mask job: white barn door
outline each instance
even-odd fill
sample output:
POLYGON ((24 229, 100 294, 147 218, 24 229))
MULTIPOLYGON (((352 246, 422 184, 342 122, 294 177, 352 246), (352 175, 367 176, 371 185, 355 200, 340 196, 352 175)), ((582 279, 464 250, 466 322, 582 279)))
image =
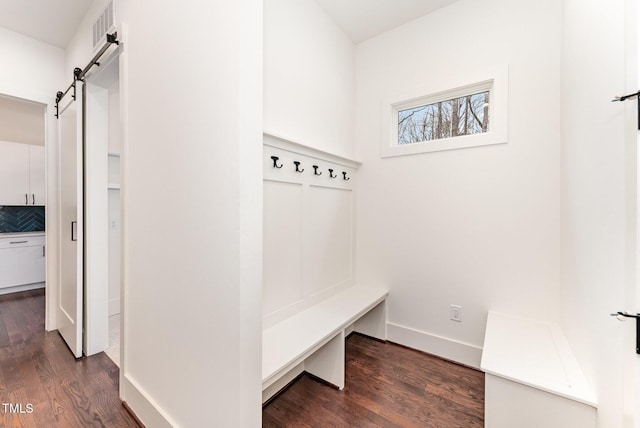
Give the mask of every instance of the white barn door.
POLYGON ((76 358, 82 357, 83 349, 83 286, 84 280, 83 257, 83 123, 83 85, 81 81, 76 81, 76 101, 72 98, 73 88, 60 100, 58 121, 60 152, 59 151, 60 171, 60 221, 61 241, 60 245, 61 277, 58 301, 58 330, 76 358))

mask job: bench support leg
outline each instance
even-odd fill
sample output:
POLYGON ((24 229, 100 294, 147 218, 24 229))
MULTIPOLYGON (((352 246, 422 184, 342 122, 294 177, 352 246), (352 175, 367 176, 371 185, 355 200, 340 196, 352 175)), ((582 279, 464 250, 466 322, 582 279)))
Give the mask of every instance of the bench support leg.
POLYGON ((354 327, 354 331, 380 340, 386 340, 386 305, 384 300, 355 322, 354 327))
POLYGON ((305 360, 305 370, 310 373, 336 386, 340 390, 344 389, 345 368, 345 338, 344 331, 341 332, 305 360))

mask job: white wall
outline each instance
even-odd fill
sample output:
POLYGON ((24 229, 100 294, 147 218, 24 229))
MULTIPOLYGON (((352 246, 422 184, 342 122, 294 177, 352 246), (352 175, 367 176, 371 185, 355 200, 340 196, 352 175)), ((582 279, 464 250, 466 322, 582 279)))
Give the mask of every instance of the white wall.
MULTIPOLYGON (((120 82, 126 95, 122 105, 126 119, 122 155, 124 206, 123 217, 124 329, 122 393, 124 398, 147 426, 200 426, 209 424, 214 414, 218 426, 258 427, 261 413, 261 316, 262 40, 262 2, 255 0, 221 2, 123 1, 118 2, 117 20, 128 24, 129 36, 124 39, 125 54, 120 82)), ((91 56, 89 22, 85 22, 73 40, 68 57, 68 68, 86 62, 91 56)))
POLYGON ((624 334, 633 335, 634 323, 621 324, 609 316, 612 311, 633 310, 632 298, 635 285, 636 148, 634 106, 609 102, 614 96, 637 90, 635 75, 627 75, 627 67, 635 68, 633 61, 627 62, 625 44, 631 40, 625 35, 625 17, 631 17, 632 28, 637 28, 637 15, 625 7, 633 3, 620 0, 606 2, 567 0, 564 3, 562 81, 563 164, 562 187, 562 284, 563 326, 588 378, 597 389, 599 427, 622 427, 625 401, 631 390, 625 390, 625 381, 633 381, 633 377, 625 376, 623 359, 638 359, 633 352, 633 338, 624 342, 624 334))
POLYGON ((122 132, 119 118, 120 114, 120 90, 119 81, 115 80, 108 88, 108 94, 109 98, 108 103, 109 118, 114 120, 109 120, 108 139, 108 153, 115 153, 119 154, 121 152, 122 144, 122 132))
POLYGON ((389 339, 478 367, 488 309, 548 320, 557 320, 559 296, 560 216, 560 106, 559 102, 561 13, 560 3, 554 0, 531 3, 503 0, 461 1, 356 46, 356 153, 360 161, 357 233, 357 278, 360 283, 388 285, 389 339), (509 65, 509 144, 380 159, 380 102, 452 73, 501 64, 509 65), (463 307, 462 323, 449 321, 449 304, 457 304, 463 307))
MULTIPOLYGON (((73 78, 73 70, 77 67, 83 69, 88 63, 94 55, 92 44, 92 25, 96 18, 104 9, 106 2, 105 0, 94 0, 81 23, 73 36, 66 49, 65 64, 66 64, 65 73, 66 86, 70 84, 73 78)), ((121 16, 120 9, 117 10, 117 16, 121 16)))
POLYGON ((63 75, 64 55, 64 50, 47 44, 0 27, 0 52, 2 56, 4 66, 0 68, 0 93, 28 99, 50 98, 55 101, 56 91, 61 90, 64 83, 63 75))
MULTIPOLYGON (((57 307, 57 291, 59 276, 57 251, 59 239, 57 191, 58 187, 57 153, 58 149, 57 125, 54 113, 56 92, 63 89, 65 85, 63 75, 65 54, 63 50, 0 27, 0 56, 4 65, 0 68, 0 94, 36 101, 47 105, 46 120, 46 184, 48 196, 46 213, 47 247, 47 307, 57 307)), ((56 329, 56 311, 47 311, 46 325, 48 329, 56 329)))
MULTIPOLYGON (((109 229, 109 315, 120 314, 120 299, 121 277, 120 261, 121 255, 120 225, 121 221, 120 214, 120 190, 116 188, 108 190, 109 229)), ((115 80, 108 89, 108 152, 114 154, 120 154, 122 145, 122 132, 120 118, 120 110, 119 81, 115 80)), ((109 172, 108 183, 120 186, 120 156, 108 156, 108 163, 109 172)))
POLYGON ((108 246, 109 244, 108 292, 109 306, 108 310, 109 316, 115 315, 120 313, 120 307, 121 271, 120 267, 121 263, 121 234, 120 225, 121 221, 120 216, 120 190, 116 189, 108 189, 108 211, 109 231, 108 246))
POLYGON ((354 90, 354 47, 351 41, 313 0, 264 0, 264 131, 287 139, 339 155, 349 157, 353 156, 354 90))

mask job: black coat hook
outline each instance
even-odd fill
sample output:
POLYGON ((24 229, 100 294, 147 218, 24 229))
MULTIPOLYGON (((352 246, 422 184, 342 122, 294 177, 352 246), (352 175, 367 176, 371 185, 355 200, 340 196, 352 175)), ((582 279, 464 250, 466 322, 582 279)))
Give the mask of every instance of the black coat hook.
POLYGON ((279 157, 275 156, 271 156, 271 158, 273 161, 273 167, 276 168, 282 168, 283 166, 282 164, 278 166, 277 163, 277 162, 279 159, 279 157))
POLYGON ((330 173, 330 177, 332 178, 336 178, 337 176, 338 175, 334 175, 333 172, 335 170, 331 169, 328 169, 328 170, 330 173))
POLYGON ((321 175, 322 173, 323 172, 318 172, 318 168, 320 168, 316 165, 313 165, 314 171, 314 175, 321 175))
POLYGON ((351 179, 348 177, 347 176, 347 172, 342 171, 344 172, 342 172, 343 175, 343 179, 348 181, 349 180, 351 179))
POLYGON ((298 161, 294 161, 294 163, 296 167, 296 172, 302 173, 304 170, 305 169, 300 169, 299 166, 300 166, 300 162, 298 161))

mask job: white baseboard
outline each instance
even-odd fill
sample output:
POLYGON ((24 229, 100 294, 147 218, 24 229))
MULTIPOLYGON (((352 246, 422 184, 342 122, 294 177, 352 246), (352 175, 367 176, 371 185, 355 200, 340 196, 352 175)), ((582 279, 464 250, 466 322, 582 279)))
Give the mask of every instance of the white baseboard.
POLYGON ((43 282, 39 282, 41 283, 36 283, 16 286, 3 288, 0 289, 0 295, 31 290, 42 288, 45 288, 45 283, 43 282))
POLYGON ((146 392, 138 383, 129 376, 125 374, 122 378, 124 381, 123 399, 141 422, 147 427, 170 428, 180 426, 172 420, 146 392))
POLYGON ((286 374, 280 378, 271 385, 262 391, 262 404, 263 404, 277 393, 302 373, 304 372, 304 361, 291 370, 286 374))
POLYGON ((387 322, 387 340, 392 342, 438 356, 442 358, 481 370, 480 367, 482 352, 482 348, 477 346, 440 336, 387 322))

